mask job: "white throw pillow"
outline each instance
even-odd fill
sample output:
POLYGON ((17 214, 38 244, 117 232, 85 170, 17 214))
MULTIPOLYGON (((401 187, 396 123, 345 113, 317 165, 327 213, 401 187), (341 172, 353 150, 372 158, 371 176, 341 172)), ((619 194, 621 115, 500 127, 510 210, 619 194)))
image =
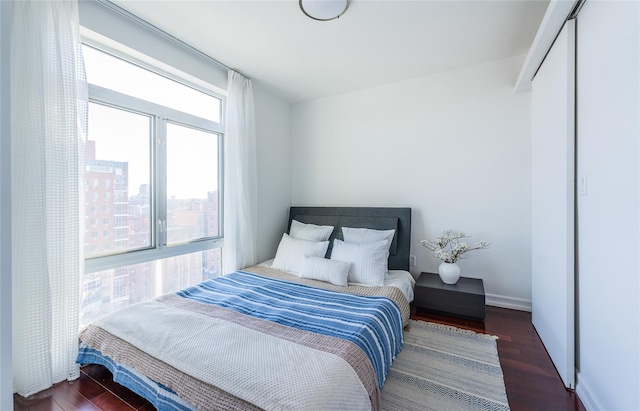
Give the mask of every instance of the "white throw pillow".
POLYGON ((347 286, 349 272, 351 265, 349 262, 345 262, 323 258, 321 257, 305 256, 302 265, 299 277, 313 279, 328 282, 340 286, 347 286))
POLYGON ((387 270, 388 246, 386 240, 370 243, 357 244, 355 243, 349 243, 336 239, 333 244, 331 259, 351 263, 351 266, 348 277, 348 282, 355 282, 369 285, 380 286, 384 285, 385 274, 387 270))
POLYGON ((303 260, 305 255, 324 257, 330 241, 312 241, 296 239, 284 233, 277 250, 275 258, 272 265, 272 268, 296 274, 300 272, 303 260))
POLYGON ((333 232, 334 226, 322 226, 311 224, 302 223, 296 220, 292 220, 289 235, 295 238, 300 239, 314 241, 327 241, 333 232))

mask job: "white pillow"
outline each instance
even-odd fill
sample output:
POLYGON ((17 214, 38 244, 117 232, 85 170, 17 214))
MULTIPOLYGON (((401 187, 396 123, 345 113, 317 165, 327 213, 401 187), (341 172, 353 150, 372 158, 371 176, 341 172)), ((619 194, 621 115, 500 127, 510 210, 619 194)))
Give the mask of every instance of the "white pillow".
POLYGON ((378 230, 363 228, 358 228, 342 227, 344 242, 355 243, 371 243, 384 240, 388 242, 387 252, 388 251, 392 242, 395 233, 395 229, 387 230, 378 230))
POLYGON ((342 227, 344 241, 350 243, 371 243, 381 241, 387 241, 387 251, 385 265, 385 273, 388 273, 388 266, 389 250, 395 233, 395 229, 385 230, 379 230, 363 228, 358 228, 342 227))
POLYGON ((292 220, 289 235, 295 238, 300 239, 314 241, 327 241, 333 232, 334 226, 322 226, 311 224, 302 223, 296 220, 292 220))
POLYGON ((368 285, 383 286, 387 267, 388 245, 386 240, 370 243, 357 244, 355 243, 349 243, 336 239, 333 244, 333 250, 330 259, 345 262, 350 262, 351 266, 348 277, 348 282, 355 282, 368 285))
POLYGON ((296 239, 284 233, 277 250, 275 258, 272 265, 272 268, 296 274, 300 272, 303 260, 305 255, 324 257, 330 241, 324 241, 320 242, 296 239))
POLYGON ((349 262, 345 262, 323 258, 321 257, 305 256, 302 265, 299 277, 313 279, 328 282, 340 286, 347 286, 349 272, 351 265, 349 262))

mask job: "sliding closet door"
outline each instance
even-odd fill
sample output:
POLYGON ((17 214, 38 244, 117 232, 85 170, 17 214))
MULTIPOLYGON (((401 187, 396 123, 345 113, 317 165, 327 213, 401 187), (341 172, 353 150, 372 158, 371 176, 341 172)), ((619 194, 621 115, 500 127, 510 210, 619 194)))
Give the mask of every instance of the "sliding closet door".
POLYGON ((533 323, 565 385, 570 388, 575 388, 574 325, 574 220, 575 110, 575 22, 570 19, 561 31, 533 81, 532 100, 532 278, 532 311, 533 323))

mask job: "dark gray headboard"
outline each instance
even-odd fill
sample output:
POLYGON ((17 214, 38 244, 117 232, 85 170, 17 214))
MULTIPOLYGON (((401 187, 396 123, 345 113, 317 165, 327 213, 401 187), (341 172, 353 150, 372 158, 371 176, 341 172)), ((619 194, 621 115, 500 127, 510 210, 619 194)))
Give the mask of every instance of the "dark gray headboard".
POLYGON ((287 229, 288 234, 293 219, 303 223, 334 226, 334 230, 330 238, 331 243, 327 254, 329 257, 334 238, 342 239, 342 227, 368 228, 382 230, 395 229, 396 231, 390 248, 389 269, 404 270, 409 271, 409 260, 411 237, 411 208, 350 207, 291 207, 287 229))

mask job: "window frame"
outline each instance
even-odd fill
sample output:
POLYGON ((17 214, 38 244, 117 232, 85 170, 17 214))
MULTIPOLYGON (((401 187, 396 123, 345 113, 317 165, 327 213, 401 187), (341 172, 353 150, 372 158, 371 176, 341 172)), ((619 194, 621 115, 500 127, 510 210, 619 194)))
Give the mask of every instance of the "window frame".
POLYGON ((150 218, 153 222, 151 232, 151 244, 147 247, 94 256, 85 256, 85 273, 91 273, 219 248, 223 247, 224 239, 224 117, 226 106, 226 97, 211 90, 205 90, 174 75, 168 75, 164 70, 156 70, 148 64, 140 64, 137 59, 127 57, 110 49, 105 49, 88 42, 83 44, 115 57, 202 92, 220 100, 221 122, 217 122, 111 90, 92 84, 88 88, 90 102, 150 117, 150 187, 151 193, 150 218), (217 236, 197 239, 180 243, 167 244, 166 225, 167 210, 166 181, 167 164, 166 147, 166 126, 169 122, 170 123, 217 135, 218 152, 218 223, 219 231, 217 236))

